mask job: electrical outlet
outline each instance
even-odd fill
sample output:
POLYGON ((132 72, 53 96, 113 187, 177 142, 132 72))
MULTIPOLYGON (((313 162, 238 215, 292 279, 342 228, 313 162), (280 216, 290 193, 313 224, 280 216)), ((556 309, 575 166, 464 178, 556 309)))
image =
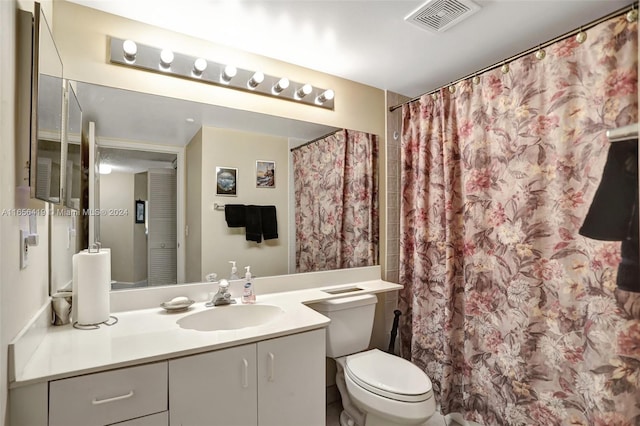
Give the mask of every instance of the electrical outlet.
POLYGON ((20 230, 20 268, 25 269, 28 265, 28 258, 29 242, 28 240, 29 232, 24 230, 20 230))

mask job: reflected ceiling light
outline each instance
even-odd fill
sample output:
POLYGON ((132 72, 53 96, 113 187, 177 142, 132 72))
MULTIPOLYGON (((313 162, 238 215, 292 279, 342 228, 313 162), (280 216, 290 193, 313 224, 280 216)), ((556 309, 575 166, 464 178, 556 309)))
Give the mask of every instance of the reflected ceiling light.
POLYGON ((229 83, 233 77, 235 77, 237 73, 237 70, 235 66, 231 65, 226 65, 221 75, 221 79, 223 83, 229 83))
POLYGON ((247 84, 250 89, 254 89, 260 84, 264 81, 264 74, 260 71, 256 71, 248 82, 247 84))
POLYGON ((106 175, 106 174, 110 174, 112 171, 112 167, 106 164, 100 164, 99 167, 99 174, 106 175))
POLYGON ((207 67, 207 62, 205 59, 201 58, 197 58, 194 62, 193 68, 192 72, 194 76, 199 77, 201 77, 204 71, 207 67))
POLYGON ((312 92, 312 86, 309 84, 305 84, 297 90, 295 94, 296 99, 301 99, 308 95, 312 92))
POLYGON ((318 104, 322 104, 333 99, 335 95, 334 91, 331 89, 327 89, 322 93, 318 96, 316 97, 316 101, 318 104))
POLYGON ((173 62, 174 58, 174 54, 171 50, 167 49, 163 49, 160 54, 160 61, 161 67, 166 69, 170 68, 172 62, 173 62))
POLYGON ((135 42, 131 40, 125 40, 122 45, 124 53, 124 57, 127 62, 131 63, 135 62, 137 51, 137 46, 135 42))
POLYGON ((272 91, 274 94, 278 94, 289 87, 289 81, 288 79, 283 77, 273 86, 272 91))

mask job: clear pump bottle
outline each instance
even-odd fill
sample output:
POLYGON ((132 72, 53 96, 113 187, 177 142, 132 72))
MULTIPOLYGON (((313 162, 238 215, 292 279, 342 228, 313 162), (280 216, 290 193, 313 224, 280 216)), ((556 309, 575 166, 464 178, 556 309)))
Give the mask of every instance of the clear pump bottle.
POLYGON ((239 277, 237 273, 236 262, 234 261, 229 261, 230 264, 232 264, 231 272, 230 275, 229 280, 235 280, 239 279, 239 277))
POLYGON ((243 289, 242 302, 247 304, 251 304, 255 303, 256 299, 255 293, 253 287, 252 280, 252 276, 250 272, 250 265, 245 267, 246 270, 244 287, 243 289))

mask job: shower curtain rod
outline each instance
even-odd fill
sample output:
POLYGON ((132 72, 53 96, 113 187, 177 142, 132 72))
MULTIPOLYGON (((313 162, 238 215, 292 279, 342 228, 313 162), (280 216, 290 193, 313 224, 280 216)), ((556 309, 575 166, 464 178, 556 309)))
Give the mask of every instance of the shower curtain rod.
POLYGON ((465 76, 428 92, 426 92, 402 103, 389 107, 389 111, 392 112, 404 105, 412 103, 419 100, 423 96, 435 93, 442 89, 452 86, 460 82, 479 75, 486 72, 500 67, 506 63, 509 63, 522 57, 547 47, 558 41, 562 40, 589 29, 616 16, 624 14, 638 7, 638 0, 630 5, 626 6, 600 18, 571 31, 552 39, 506 59, 465 76))
POLYGON ((343 130, 345 129, 338 129, 324 135, 307 142, 304 143, 296 147, 290 149, 291 152, 298 149, 302 148, 310 144, 328 137, 333 135, 338 132, 343 130))

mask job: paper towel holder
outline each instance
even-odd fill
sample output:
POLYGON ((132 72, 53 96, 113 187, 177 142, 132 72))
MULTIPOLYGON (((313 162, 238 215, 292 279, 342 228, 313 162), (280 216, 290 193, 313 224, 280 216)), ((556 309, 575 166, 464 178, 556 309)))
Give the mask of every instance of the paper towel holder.
MULTIPOLYGON (((80 330, 90 330, 99 329, 101 325, 111 326, 118 323, 118 317, 111 315, 109 315, 108 319, 104 321, 96 323, 90 324, 79 324, 77 320, 73 322, 73 327, 80 330)), ((91 244, 87 250, 88 253, 99 253, 101 249, 101 242, 96 242, 91 244)))
POLYGON ((118 318, 110 314, 109 318, 105 321, 93 324, 79 324, 76 320, 73 324, 73 327, 80 330, 90 330, 99 329, 101 325, 112 326, 118 323, 118 318))
POLYGON ((88 251, 90 253, 99 253, 101 249, 101 243, 99 242, 95 242, 89 246, 88 251))

